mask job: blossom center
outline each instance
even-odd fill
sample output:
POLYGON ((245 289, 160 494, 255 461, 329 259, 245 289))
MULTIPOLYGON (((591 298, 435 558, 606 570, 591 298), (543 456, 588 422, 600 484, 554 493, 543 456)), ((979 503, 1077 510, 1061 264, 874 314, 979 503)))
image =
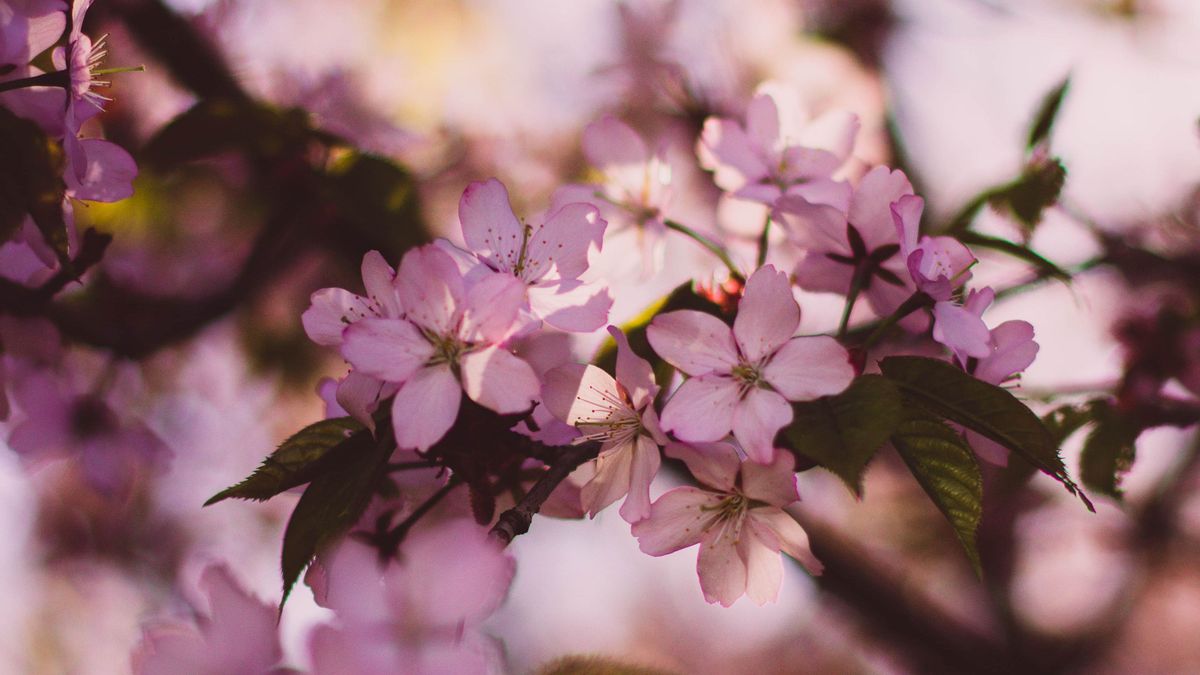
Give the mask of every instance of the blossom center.
POLYGON ((624 395, 619 392, 615 393, 589 385, 588 390, 578 396, 577 400, 587 405, 586 412, 575 420, 574 425, 584 433, 573 442, 577 444, 594 441, 613 445, 622 444, 637 436, 643 429, 641 418, 624 395))

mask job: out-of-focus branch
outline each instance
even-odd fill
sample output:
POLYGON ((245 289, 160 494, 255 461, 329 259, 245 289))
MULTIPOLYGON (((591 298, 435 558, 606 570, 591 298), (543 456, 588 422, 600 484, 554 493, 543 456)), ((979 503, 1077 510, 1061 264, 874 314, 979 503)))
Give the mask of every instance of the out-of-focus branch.
POLYGON ((0 313, 21 316, 41 314, 52 298, 70 283, 77 280, 90 268, 100 260, 112 239, 111 235, 101 233, 93 229, 88 229, 83 235, 78 254, 70 263, 62 268, 38 287, 32 288, 4 279, 0 278, 0 313))
POLYGON ((548 469, 519 502, 512 508, 502 513, 490 533, 506 545, 510 543, 515 537, 528 531, 533 517, 561 482, 577 468, 585 462, 596 457, 599 451, 599 445, 594 442, 579 445, 563 447, 548 469))

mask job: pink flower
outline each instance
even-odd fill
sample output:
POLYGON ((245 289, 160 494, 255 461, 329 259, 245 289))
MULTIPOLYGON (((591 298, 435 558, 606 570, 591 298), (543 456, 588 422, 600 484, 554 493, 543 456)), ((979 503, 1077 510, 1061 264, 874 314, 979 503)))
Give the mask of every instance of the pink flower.
POLYGON ((360 296, 340 288, 327 288, 319 290, 312 294, 310 307, 304 312, 301 318, 306 333, 317 344, 325 346, 341 346, 344 328, 364 318, 399 318, 403 315, 399 296, 395 284, 395 273, 378 251, 371 251, 363 256, 361 270, 366 296, 360 296))
POLYGON ((859 126, 858 118, 844 113, 833 113, 806 124, 801 106, 794 92, 776 84, 766 83, 760 87, 747 108, 745 125, 723 118, 709 118, 705 123, 697 149, 702 167, 715 172, 714 179, 718 186, 739 198, 771 204, 784 194, 797 195, 813 202, 844 206, 850 190, 848 185, 832 178, 850 156, 859 126))
POLYGON ((658 391, 650 364, 633 353, 624 334, 613 326, 608 329, 618 344, 616 379, 595 366, 574 364, 560 367, 547 373, 542 391, 544 403, 556 417, 578 428, 582 433, 573 443, 597 441, 601 443, 600 453, 594 463, 594 477, 582 487, 581 502, 592 517, 621 497, 626 497, 619 514, 628 522, 633 523, 647 516, 650 508, 649 487, 660 466, 659 446, 667 442, 653 407, 654 398, 658 391))
POLYGON ((210 565, 201 576, 199 586, 208 607, 198 607, 196 622, 161 621, 145 628, 141 641, 132 655, 132 670, 137 675, 167 675, 179 673, 244 673, 248 675, 278 672, 274 668, 282 657, 274 608, 252 596, 238 584, 225 565, 210 565))
POLYGON ((923 236, 918 240, 920 219, 924 208, 924 200, 914 195, 905 195, 890 206, 900 245, 900 252, 917 287, 931 297, 938 301, 949 301, 955 290, 963 286, 971 277, 970 269, 977 261, 969 249, 955 238, 946 236, 933 237, 923 236))
POLYGON ((355 322, 344 331, 341 353, 360 372, 381 381, 400 385, 393 402, 392 423, 399 448, 425 451, 440 439, 455 421, 463 392, 482 406, 506 415, 531 409, 539 390, 538 378, 527 363, 500 346, 511 336, 524 298, 524 286, 509 275, 489 274, 469 285, 449 254, 430 244, 406 253, 394 282, 405 318, 369 317, 355 322))
POLYGON ((522 224, 513 213, 507 191, 501 182, 494 178, 487 181, 471 183, 465 190, 459 203, 459 214, 466 245, 486 269, 516 278, 525 290, 526 308, 533 316, 563 330, 589 332, 605 325, 612 300, 606 291, 579 279, 589 267, 589 251, 601 249, 606 224, 595 207, 586 203, 572 203, 557 209, 538 225, 522 224))
POLYGON ((462 519, 414 531, 404 542, 399 563, 380 565, 377 551, 353 540, 347 540, 337 549, 313 593, 322 604, 337 613, 338 625, 317 627, 310 639, 314 674, 336 674, 489 672, 502 659, 495 646, 476 626, 504 602, 516 563, 478 525, 462 519))
POLYGON ((777 599, 783 572, 780 550, 798 560, 812 575, 820 574, 823 566, 811 553, 806 532, 781 508, 798 500, 792 456, 782 452, 770 464, 740 463, 732 446, 722 443, 692 447, 674 442, 666 448, 667 455, 684 460, 702 487, 681 487, 668 491, 652 504, 650 517, 633 525, 632 531, 644 553, 658 557, 700 543, 697 570, 705 599, 728 607, 744 594, 759 606, 777 599))
POLYGON ((767 264, 748 279, 732 330, 715 316, 692 310, 673 311, 654 318, 646 333, 654 350, 673 366, 690 376, 669 400, 662 414, 663 427, 688 443, 720 441, 731 432, 752 460, 767 464, 775 455, 773 440, 777 432, 792 420, 793 412, 787 401, 809 400, 842 391, 855 376, 845 349, 829 336, 795 337, 801 315, 786 275, 767 264))

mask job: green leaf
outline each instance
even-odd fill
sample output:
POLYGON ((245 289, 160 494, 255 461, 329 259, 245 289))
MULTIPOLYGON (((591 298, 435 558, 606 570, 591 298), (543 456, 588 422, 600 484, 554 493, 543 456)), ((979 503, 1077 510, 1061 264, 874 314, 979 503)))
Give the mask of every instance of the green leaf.
POLYGON ((299 110, 281 110, 246 100, 207 99, 201 101, 176 117, 158 132, 144 147, 140 161, 149 168, 164 169, 226 152, 237 151, 249 156, 260 157, 276 156, 288 149, 302 148, 305 142, 314 137, 307 114, 299 110))
POLYGON ((15 234, 28 214, 61 260, 69 261, 66 223, 63 212, 65 185, 62 178, 64 156, 61 146, 49 137, 34 123, 19 117, 0 105, 0 243, 7 241, 15 234))
POLYGON ((345 152, 328 166, 325 177, 331 200, 337 207, 339 216, 364 238, 360 243, 367 247, 383 251, 388 258, 398 258, 404 251, 429 241, 430 237, 423 223, 421 208, 414 179, 406 170, 384 158, 356 152, 345 152))
POLYGON ((1017 180, 996 191, 991 200, 995 204, 1008 208, 1021 225, 1030 230, 1040 222, 1042 212, 1057 202, 1065 182, 1066 169, 1057 158, 1047 158, 1028 165, 1017 180))
MULTIPOLYGON (((633 351, 650 362, 654 367, 656 377, 659 383, 665 383, 671 372, 669 365, 664 370, 660 367, 666 365, 653 351, 646 336, 646 329, 656 316, 672 311, 683 310, 694 310, 711 314, 725 321, 729 320, 722 312, 721 307, 712 301, 700 295, 694 290, 692 281, 688 281, 675 288, 666 296, 649 307, 632 320, 621 326, 629 341, 633 351)), ((611 374, 615 373, 616 355, 616 343, 610 336, 601 346, 593 359, 593 363, 611 374)))
POLYGON ((1059 446, 1075 433, 1091 422, 1093 417, 1092 402, 1081 405, 1067 404, 1054 409, 1042 416, 1042 422, 1059 446))
POLYGON ((877 375, 866 375, 858 378, 841 394, 793 404, 794 417, 792 422, 780 432, 792 448, 839 476, 858 497, 862 496, 862 477, 869 461, 894 432, 902 420, 902 399, 898 390, 889 381, 877 375))
POLYGON ((1082 482, 1089 488, 1117 499, 1121 499, 1122 493, 1120 486, 1123 476, 1129 471, 1136 457, 1135 441, 1144 429, 1144 427, 1113 409, 1107 401, 1097 400, 1092 403, 1091 408, 1094 418, 1094 424, 1085 441, 1080 458, 1080 474, 1082 482))
POLYGON ((1043 97, 1030 129, 1027 142, 1027 148, 1032 149, 1048 139, 1070 84, 1070 78, 1066 77, 1061 83, 1051 90, 1043 97))
POLYGON ((322 462, 331 450, 345 441, 353 433, 362 429, 362 425, 349 416, 319 421, 304 428, 287 439, 246 479, 218 493, 204 503, 205 507, 229 498, 263 501, 289 489, 311 481, 317 476, 326 463, 322 462))
POLYGON ((1033 265, 1042 277, 1048 277, 1067 281, 1071 280, 1071 275, 1050 261, 1026 246, 1008 240, 977 233, 968 229, 958 234, 957 238, 963 243, 972 246, 993 249, 1010 255, 1033 265))
POLYGON ((1040 470, 1058 480, 1073 494, 1077 495, 1090 509, 1094 509, 1087 497, 1069 477, 1053 436, 1032 411, 1005 389, 980 381, 947 362, 927 357, 897 356, 883 359, 880 363, 882 373, 899 387, 907 401, 945 419, 958 423, 1008 448, 1040 470))
POLYGON ((918 482, 952 526, 977 574, 982 574, 976 543, 976 534, 982 515, 983 486, 981 472, 973 452, 960 434, 938 419, 917 419, 904 420, 891 437, 891 441, 918 482))
MULTIPOLYGON (((368 505, 376 487, 386 476, 386 464, 395 444, 375 441, 367 430, 357 432, 330 451, 342 456, 327 471, 314 478, 297 503, 285 530, 281 560, 283 587, 282 606, 301 573, 319 551, 343 534, 358 521, 368 505)), ((382 437, 390 437, 392 431, 388 428, 379 430, 382 437)))

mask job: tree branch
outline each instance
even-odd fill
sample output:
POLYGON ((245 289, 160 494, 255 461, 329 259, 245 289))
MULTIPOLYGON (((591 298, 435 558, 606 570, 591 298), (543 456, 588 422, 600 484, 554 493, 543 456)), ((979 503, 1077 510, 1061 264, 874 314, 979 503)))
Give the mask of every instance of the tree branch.
POLYGON ((512 508, 502 513, 490 533, 507 546, 515 537, 528 531, 533 517, 557 487, 568 475, 585 462, 596 457, 600 448, 595 442, 563 447, 558 456, 525 496, 512 508))

